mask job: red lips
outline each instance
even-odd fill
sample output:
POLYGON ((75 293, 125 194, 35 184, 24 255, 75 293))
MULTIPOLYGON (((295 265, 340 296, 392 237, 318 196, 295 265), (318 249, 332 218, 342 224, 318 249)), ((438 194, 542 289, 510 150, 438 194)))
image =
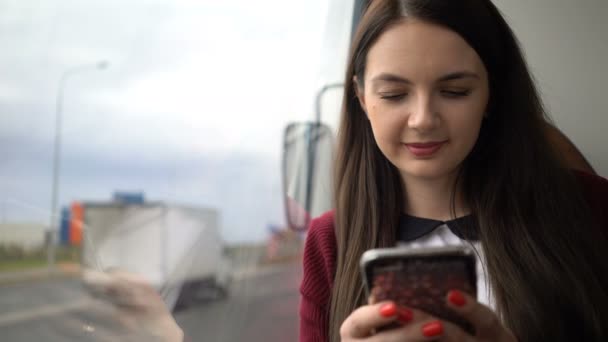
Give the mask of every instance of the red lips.
POLYGON ((418 157, 426 157, 430 156, 434 154, 444 145, 446 141, 442 141, 440 142, 430 142, 408 143, 404 144, 411 153, 418 157))

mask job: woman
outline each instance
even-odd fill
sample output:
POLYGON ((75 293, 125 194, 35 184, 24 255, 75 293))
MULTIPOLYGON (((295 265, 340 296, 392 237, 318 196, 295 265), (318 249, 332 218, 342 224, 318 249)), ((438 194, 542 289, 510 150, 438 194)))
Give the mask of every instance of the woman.
POLYGON ((544 110, 514 35, 494 5, 489 0, 374 0, 364 15, 353 42, 347 73, 335 173, 335 210, 312 221, 306 245, 301 293, 301 341, 604 341, 608 336, 608 273, 606 243, 608 228, 608 181, 600 177, 563 168, 547 137, 544 110), (490 296, 481 302, 456 291, 446 296, 447 305, 475 325, 476 336, 469 335, 456 326, 411 308, 397 308, 393 302, 368 303, 363 291, 358 265, 361 254, 371 248, 439 241, 440 232, 449 240, 464 243, 479 241, 481 264, 486 264, 480 278, 487 280, 490 296), (431 228, 421 236, 411 235, 412 222, 422 222, 431 228), (401 322, 401 327, 374 332, 396 320, 401 322), (455 222, 470 222, 464 231, 457 232, 455 222))

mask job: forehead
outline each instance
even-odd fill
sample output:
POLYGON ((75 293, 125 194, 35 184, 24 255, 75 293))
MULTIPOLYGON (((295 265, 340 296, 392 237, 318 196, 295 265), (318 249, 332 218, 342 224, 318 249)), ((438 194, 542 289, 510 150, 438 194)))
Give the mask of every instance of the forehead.
POLYGON ((402 21, 386 30, 372 46, 368 52, 367 59, 365 77, 367 79, 381 73, 389 72, 420 80, 435 79, 447 73, 458 71, 469 71, 478 73, 485 76, 485 69, 481 60, 473 48, 459 35, 453 31, 438 25, 414 19, 408 19, 402 21))

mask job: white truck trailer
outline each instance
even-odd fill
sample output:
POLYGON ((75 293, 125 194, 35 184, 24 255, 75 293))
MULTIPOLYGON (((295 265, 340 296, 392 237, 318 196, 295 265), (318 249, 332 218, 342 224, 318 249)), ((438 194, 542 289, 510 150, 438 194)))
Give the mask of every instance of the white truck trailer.
POLYGON ((225 256, 224 247, 219 230, 219 213, 213 209, 190 208, 159 203, 134 204, 115 202, 108 203, 85 203, 84 212, 83 267, 91 269, 100 270, 119 269, 143 276, 155 288, 159 290, 168 307, 173 309, 203 297, 226 295, 230 281, 230 263, 225 256))

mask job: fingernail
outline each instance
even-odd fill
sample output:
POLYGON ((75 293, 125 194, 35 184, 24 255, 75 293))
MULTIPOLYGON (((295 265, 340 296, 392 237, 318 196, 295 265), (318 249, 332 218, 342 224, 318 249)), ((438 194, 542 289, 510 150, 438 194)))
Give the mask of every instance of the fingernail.
POLYGON ((395 304, 393 303, 386 303, 380 307, 380 315, 384 317, 389 317, 393 316, 397 313, 397 309, 395 304))
POLYGON ((405 323, 410 322, 413 318, 413 312, 410 310, 406 308, 399 308, 398 313, 397 320, 403 323, 405 323))
POLYGON ((441 322, 437 321, 436 321, 425 324, 422 328, 422 332, 424 336, 429 337, 434 337, 442 334, 443 332, 443 328, 441 322))
POLYGON ((465 305, 466 303, 466 299, 462 293, 460 291, 456 290, 451 290, 448 294, 448 300, 453 304, 456 306, 461 307, 465 305))

